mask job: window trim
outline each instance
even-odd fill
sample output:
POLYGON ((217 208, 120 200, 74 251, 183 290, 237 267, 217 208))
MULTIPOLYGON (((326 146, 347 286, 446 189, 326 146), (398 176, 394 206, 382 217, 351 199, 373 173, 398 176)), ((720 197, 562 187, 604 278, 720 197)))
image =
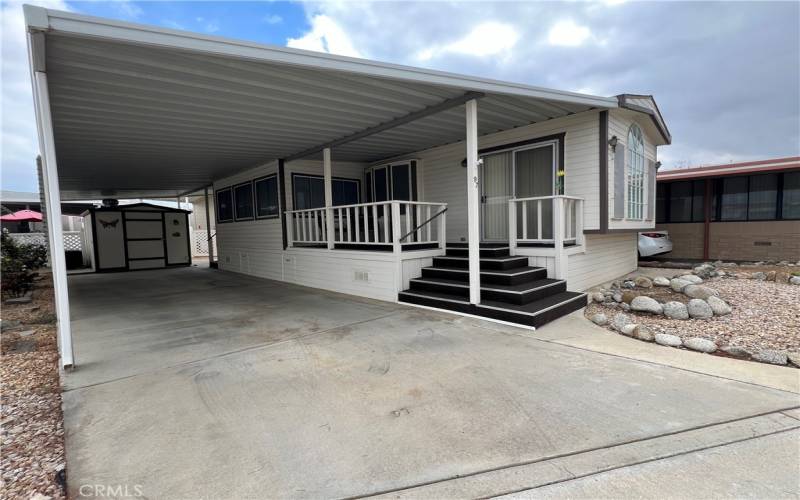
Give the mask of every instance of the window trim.
MULTIPOLYGON (((323 179, 324 183, 324 176, 299 172, 293 172, 291 175, 292 210, 314 210, 312 209, 298 209, 295 204, 296 200, 296 188, 295 177, 302 177, 318 179, 323 179)), ((337 177, 332 177, 332 181, 334 180, 356 182, 358 191, 357 190, 358 200, 356 204, 360 204, 362 199, 361 180, 357 178, 337 177)), ((336 207, 336 205, 332 205, 332 207, 336 207)), ((321 209, 325 207, 317 207, 321 209)), ((333 200, 331 200, 332 204, 333 200)))
POLYGON ((255 220, 255 206, 254 191, 253 180, 239 183, 232 186, 233 194, 233 214, 235 222, 255 220), (238 204, 237 201, 237 196, 236 192, 237 188, 242 187, 250 184, 250 200, 252 211, 252 215, 248 217, 239 217, 237 211, 238 204))
POLYGON ((276 219, 280 217, 282 206, 280 193, 281 191, 281 187, 277 172, 253 179, 254 214, 256 220, 261 220, 276 219), (274 177, 275 177, 277 193, 276 192, 278 210, 276 215, 258 216, 258 197, 256 185, 259 182, 267 180, 274 177))
POLYGON ((394 187, 392 179, 393 172, 392 171, 394 166, 408 166, 409 170, 408 176, 410 200, 395 200, 398 201, 419 201, 419 194, 420 190, 418 184, 419 175, 417 171, 419 167, 420 161, 414 157, 385 163, 372 165, 364 169, 365 180, 368 173, 371 177, 371 181, 366 187, 372 200, 375 201, 375 171, 385 169, 386 173, 386 178, 387 200, 383 201, 395 201, 394 194, 394 187))
POLYGON ((216 219, 218 224, 231 223, 235 221, 234 217, 235 215, 234 198, 232 186, 228 186, 220 189, 215 189, 214 194, 216 219), (218 194, 226 191, 230 192, 231 206, 231 219, 221 219, 218 201, 218 194))
POLYGON ((625 220, 645 221, 645 209, 647 205, 647 190, 646 186, 647 168, 646 164, 647 162, 644 135, 640 126, 636 123, 632 123, 629 128, 626 140, 625 157, 625 220), (634 152, 634 148, 631 147, 631 137, 635 130, 638 141, 641 146, 641 151, 634 152), (635 173, 632 171, 633 163, 632 159, 634 154, 640 156, 641 160, 640 170, 635 173), (633 197, 634 189, 638 189, 638 196, 633 197), (639 209, 633 214, 632 208, 639 209))

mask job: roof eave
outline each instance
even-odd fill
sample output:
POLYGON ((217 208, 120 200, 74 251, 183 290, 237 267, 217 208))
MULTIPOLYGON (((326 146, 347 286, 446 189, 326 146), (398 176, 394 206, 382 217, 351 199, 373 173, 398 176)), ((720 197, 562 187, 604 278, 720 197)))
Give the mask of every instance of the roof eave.
POLYGON ((161 47, 243 59, 341 71, 376 77, 445 86, 473 91, 542 99, 608 109, 618 107, 617 97, 603 97, 500 81, 446 72, 284 47, 264 45, 238 40, 106 19, 26 5, 24 9, 28 31, 54 33, 92 38, 96 37, 128 43, 161 47))
POLYGON ((671 144, 672 138, 655 100, 652 95, 621 94, 616 97, 618 101, 618 107, 646 114, 650 117, 656 127, 667 145, 671 144), (651 100, 655 108, 655 111, 632 103, 627 100, 632 97, 637 98, 646 98, 651 100))

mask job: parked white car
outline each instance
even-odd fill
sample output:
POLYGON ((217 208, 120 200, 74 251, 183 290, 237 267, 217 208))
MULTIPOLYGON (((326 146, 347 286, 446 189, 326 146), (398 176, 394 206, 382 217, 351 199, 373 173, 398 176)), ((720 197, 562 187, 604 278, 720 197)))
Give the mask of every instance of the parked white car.
POLYGON ((638 234, 638 251, 640 257, 647 257, 665 253, 672 251, 673 246, 667 231, 647 231, 638 234))

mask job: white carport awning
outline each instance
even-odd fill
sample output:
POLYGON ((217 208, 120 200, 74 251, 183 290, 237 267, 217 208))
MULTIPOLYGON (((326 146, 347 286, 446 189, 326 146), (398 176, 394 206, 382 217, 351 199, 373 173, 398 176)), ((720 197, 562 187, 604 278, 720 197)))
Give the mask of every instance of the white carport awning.
POLYGON ((352 58, 255 44, 26 6, 26 18, 31 36, 32 65, 47 74, 60 185, 63 199, 136 196, 172 196, 197 189, 223 176, 278 158, 318 157, 322 146, 332 144, 334 159, 370 162, 464 139, 464 101, 479 97, 478 131, 481 135, 596 108, 617 108, 617 98, 592 96, 352 58))

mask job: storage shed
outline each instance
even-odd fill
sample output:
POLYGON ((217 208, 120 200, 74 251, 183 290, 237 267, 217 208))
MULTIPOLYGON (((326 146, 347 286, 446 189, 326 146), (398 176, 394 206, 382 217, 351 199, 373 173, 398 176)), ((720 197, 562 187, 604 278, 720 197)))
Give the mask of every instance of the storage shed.
POLYGON ((87 253, 92 260, 91 265, 97 272, 126 271, 191 265, 188 217, 190 211, 144 203, 127 205, 95 207, 84 212, 84 229, 87 233, 86 240, 93 247, 87 253))

